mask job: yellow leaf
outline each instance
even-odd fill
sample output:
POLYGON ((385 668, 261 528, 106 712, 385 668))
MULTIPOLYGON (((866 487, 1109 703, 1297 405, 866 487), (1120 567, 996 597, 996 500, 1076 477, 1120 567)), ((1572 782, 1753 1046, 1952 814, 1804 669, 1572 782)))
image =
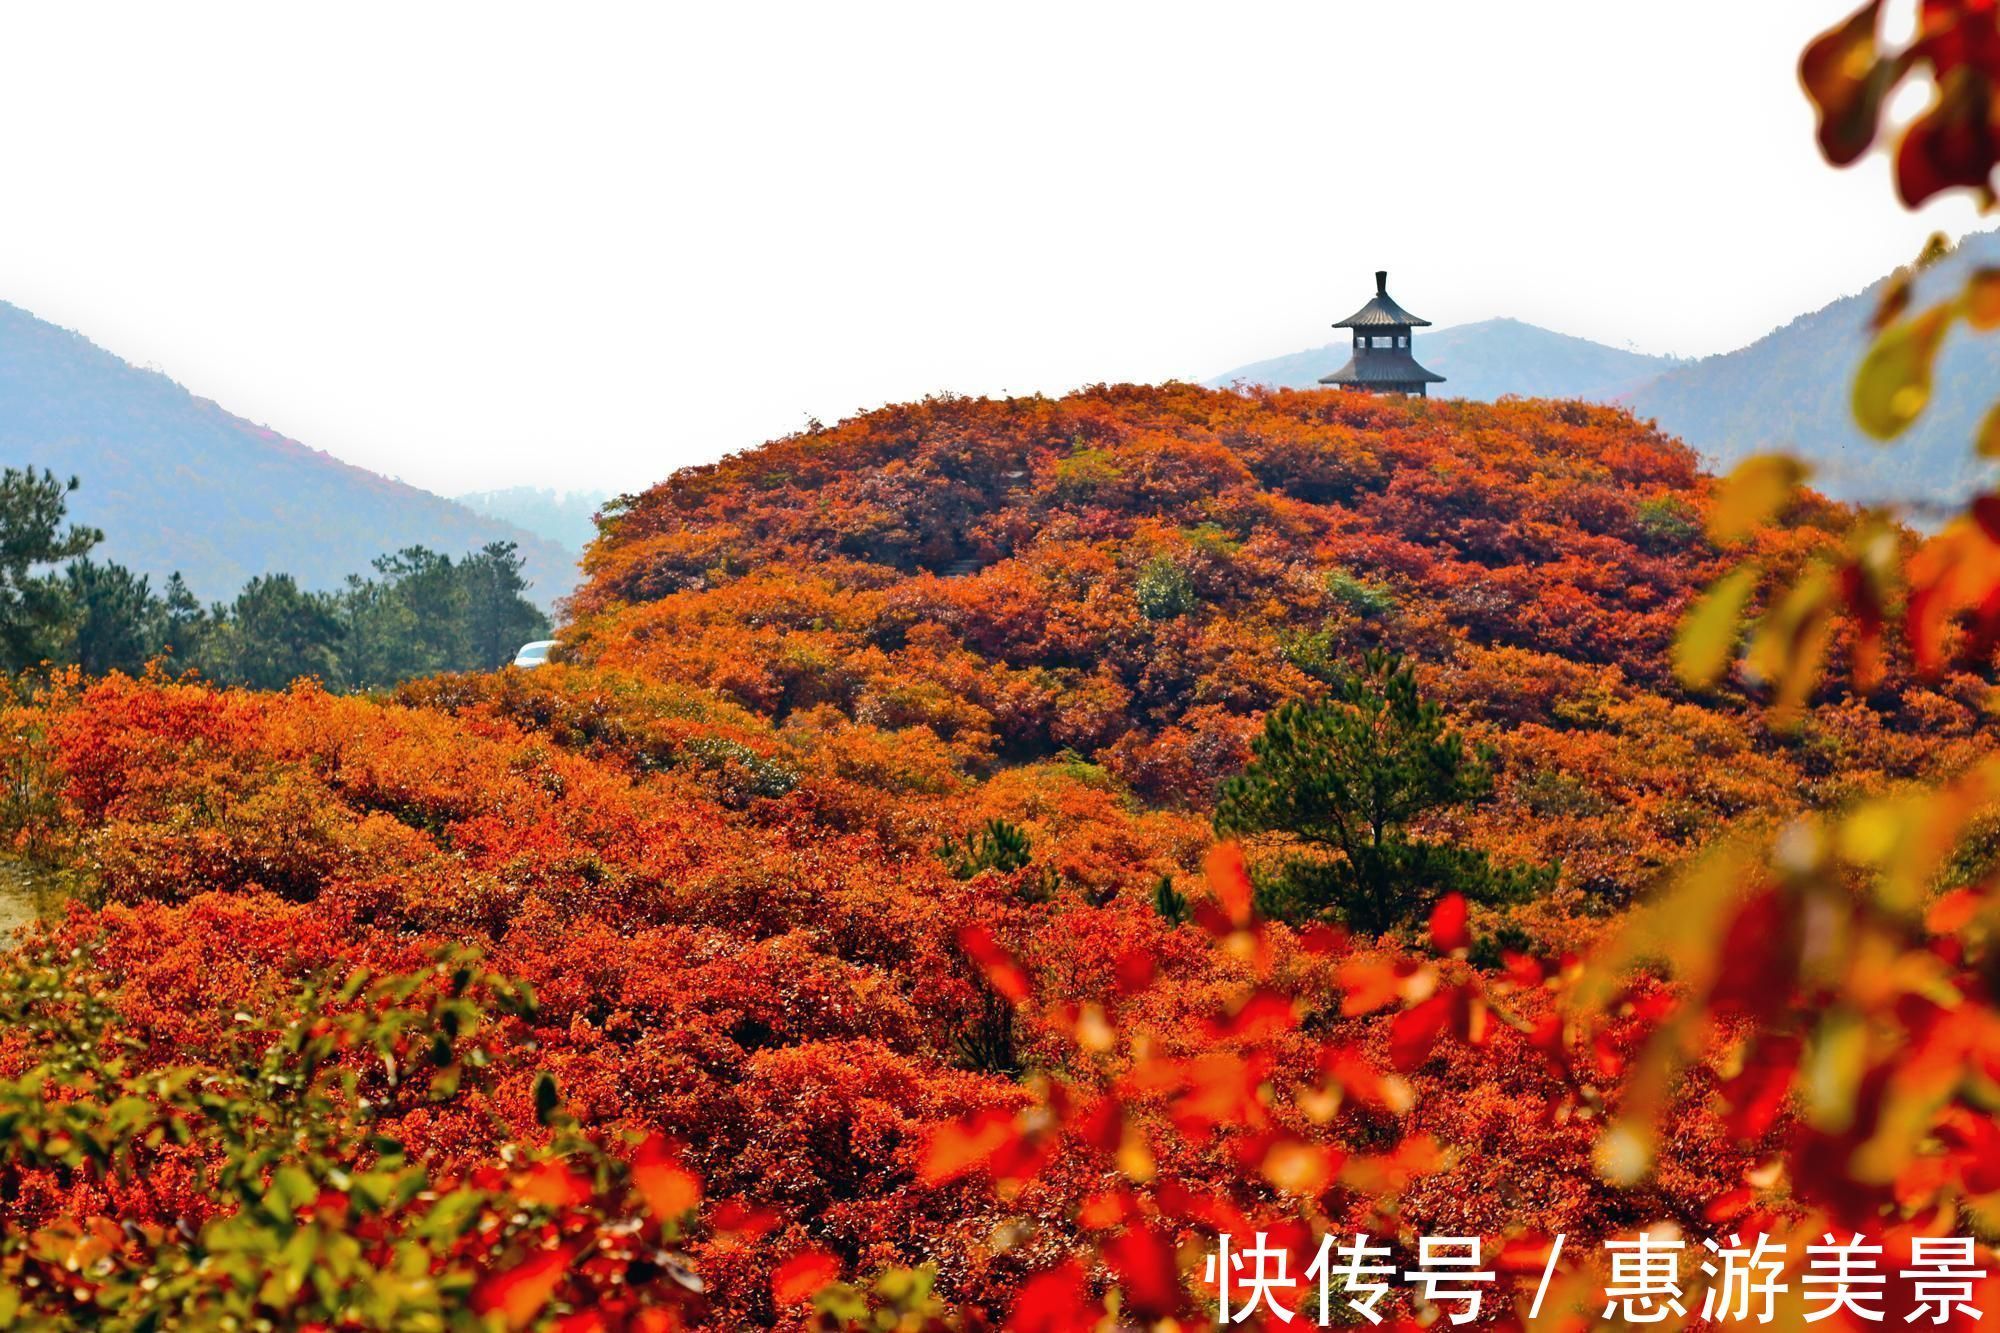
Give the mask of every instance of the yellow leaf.
POLYGON ((1904 431, 1924 409, 1931 395, 1933 364, 1939 347, 1953 320, 1954 307, 1944 304, 1883 330, 1870 348, 1856 374, 1851 407, 1858 424, 1877 440, 1891 440, 1904 431))
POLYGON ((1748 457, 1725 478, 1715 493, 1707 525, 1710 538, 1720 546, 1743 541, 1780 512, 1808 471, 1798 460, 1778 453, 1748 457))
POLYGON ((1739 620, 1760 572, 1755 565, 1745 565, 1729 573, 1706 590, 1683 618, 1677 632, 1672 653, 1674 669, 1683 683, 1696 688, 1712 685, 1725 671, 1739 637, 1739 620))
POLYGON ((1653 1159, 1651 1136, 1644 1127, 1628 1123, 1612 1125, 1601 1137, 1593 1150, 1594 1163, 1601 1178, 1614 1186, 1630 1187, 1642 1180, 1651 1168, 1653 1159))
POLYGON ((1983 332, 2000 328, 2000 269, 1980 268, 1968 278, 1961 300, 1966 319, 1973 328, 1983 332))
POLYGON ((1977 453, 1983 457, 2000 457, 2000 404, 1997 404, 1984 415, 1977 437, 1977 453))
POLYGON ((1875 866, 1888 860, 1902 840, 1907 808, 1905 802, 1877 799, 1860 805, 1840 823, 1838 834, 1840 849, 1843 857, 1857 864, 1875 866))
POLYGON ((1833 628, 1832 602, 1836 589, 1832 573, 1823 565, 1810 569, 1760 624, 1746 654, 1746 664, 1753 676, 1773 686, 1775 720, 1782 723, 1808 699, 1818 684, 1826 650, 1833 628))
POLYGON ((1338 1159, 1324 1146, 1296 1140, 1281 1140, 1269 1149, 1262 1165, 1262 1175, 1281 1192, 1307 1197, 1318 1196, 1329 1187, 1340 1164, 1338 1159))
POLYGON ((1825 1012, 1810 1048, 1801 1079, 1807 1118, 1815 1127, 1833 1135, 1843 1132, 1851 1125, 1866 1063, 1866 1030, 1853 1013, 1839 1006, 1825 1012))

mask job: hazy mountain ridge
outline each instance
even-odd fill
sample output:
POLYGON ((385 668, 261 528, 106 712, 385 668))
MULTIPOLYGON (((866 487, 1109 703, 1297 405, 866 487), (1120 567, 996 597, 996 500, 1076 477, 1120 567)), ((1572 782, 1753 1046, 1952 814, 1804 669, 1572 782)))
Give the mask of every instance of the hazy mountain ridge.
POLYGON ((135 367, 83 337, 0 301, 0 458, 6 465, 46 467, 82 482, 70 505, 72 518, 103 529, 107 538, 97 553, 161 580, 177 569, 202 598, 226 598, 252 575, 283 571, 310 587, 331 588, 382 553, 417 544, 454 555, 499 539, 515 541, 524 555, 535 599, 546 606, 575 583, 574 558, 555 543, 405 483, 388 479, 231 414, 159 373, 135 367))
MULTIPOLYGON (((1448 379, 1432 391, 1436 396, 1488 401, 1510 394, 1526 397, 1576 398, 1608 402, 1630 392, 1676 364, 1671 358, 1616 348, 1504 317, 1437 330, 1418 330, 1411 349, 1419 362, 1448 379)), ((1228 387, 1235 383, 1291 388, 1316 388, 1321 377, 1341 367, 1351 355, 1351 344, 1346 338, 1312 349, 1245 365, 1206 381, 1207 387, 1228 387)))
POLYGON ((607 492, 583 490, 563 491, 547 487, 517 486, 464 493, 453 497, 455 501, 479 513, 513 524, 555 543, 578 557, 597 534, 594 516, 612 496, 607 492))
MULTIPOLYGON (((1751 453, 1785 449, 1813 462, 1817 488, 1842 499, 1949 504, 1963 499, 1992 477, 1992 468, 1973 457, 1973 441, 2000 384, 2000 339, 1955 328, 1939 353, 1931 402, 1912 428, 1892 444, 1876 443, 1854 424, 1850 405, 1853 376, 1870 342, 1869 322, 1884 280, 1799 317, 1743 348, 1679 365, 1629 396, 1629 406, 1695 447, 1717 467, 1727 467, 1751 453)), ((1969 268, 2000 264, 2000 234, 1984 233, 1964 238, 1954 254, 1920 277, 1918 302, 1934 301, 1958 289, 1969 268)))

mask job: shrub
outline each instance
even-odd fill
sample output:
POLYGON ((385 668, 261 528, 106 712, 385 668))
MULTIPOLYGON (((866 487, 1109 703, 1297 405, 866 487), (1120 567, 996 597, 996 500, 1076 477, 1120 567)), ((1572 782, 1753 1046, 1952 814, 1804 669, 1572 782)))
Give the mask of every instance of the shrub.
POLYGON ((938 856, 950 869, 955 878, 965 881, 986 870, 1009 873, 1025 868, 1031 861, 1031 840, 1025 831, 1003 819, 993 818, 980 830, 960 841, 947 835, 938 849, 938 856))
POLYGON ((1157 621, 1176 618, 1194 609, 1198 602, 1193 582, 1186 570, 1170 556, 1162 555, 1149 560, 1141 569, 1136 582, 1136 595, 1141 612, 1148 620, 1157 621))
POLYGON ((1326 591, 1339 604, 1357 616, 1366 619, 1377 619, 1391 614, 1398 604, 1395 594, 1387 585, 1362 578, 1346 569, 1330 571, 1325 580, 1326 591))

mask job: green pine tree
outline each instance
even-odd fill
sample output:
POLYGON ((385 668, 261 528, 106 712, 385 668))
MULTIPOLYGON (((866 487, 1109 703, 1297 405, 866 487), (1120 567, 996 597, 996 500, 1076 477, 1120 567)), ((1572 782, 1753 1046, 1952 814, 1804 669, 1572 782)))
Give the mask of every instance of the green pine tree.
POLYGON ((218 622, 208 635, 204 654, 206 668, 223 680, 260 689, 283 689, 300 676, 316 676, 332 687, 344 683, 339 650, 346 635, 332 595, 301 590, 290 574, 252 577, 230 606, 216 608, 211 617, 218 622))
POLYGON ((75 478, 64 481, 47 470, 0 468, 0 671, 13 673, 60 655, 66 635, 69 603, 62 575, 46 568, 85 556, 103 537, 95 528, 65 523, 68 497, 79 485, 75 478))
POLYGON ((1485 799, 1492 789, 1491 752, 1470 746, 1449 727, 1438 705, 1421 699, 1413 671, 1394 656, 1369 653, 1360 672, 1340 674, 1328 701, 1291 703, 1271 712, 1245 772, 1223 784, 1214 823, 1222 836, 1284 834, 1303 846, 1262 889, 1267 911, 1289 919, 1334 916, 1362 932, 1379 933, 1422 913, 1438 897, 1451 891, 1487 901, 1519 898, 1553 882, 1554 868, 1497 869, 1478 851, 1415 839, 1407 828, 1427 812, 1485 799))
POLYGON ((148 579, 118 564, 101 564, 85 558, 72 561, 64 570, 64 586, 67 602, 67 640, 62 658, 80 666, 87 674, 100 675, 115 669, 136 675, 161 650, 164 640, 163 606, 150 590, 148 579))

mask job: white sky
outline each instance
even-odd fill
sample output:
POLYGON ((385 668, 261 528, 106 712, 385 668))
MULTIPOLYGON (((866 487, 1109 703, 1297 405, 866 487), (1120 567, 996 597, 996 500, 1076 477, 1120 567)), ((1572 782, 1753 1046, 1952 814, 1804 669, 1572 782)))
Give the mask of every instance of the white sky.
POLYGON ((1854 0, 1319 0, 1315 3, 728 4, 102 4, 65 2, 0 7, 0 296, 308 444, 445 493, 515 483, 627 489, 804 424, 927 392, 1057 392, 1093 380, 1195 378, 1323 342, 1387 266, 1399 301, 1443 326, 1502 314, 1641 350, 1699 354, 1740 345, 1911 257, 1927 231, 1979 225, 1963 203, 1908 216, 1893 203, 1884 158, 1840 174, 1818 160, 1794 71, 1799 48, 1854 0))

